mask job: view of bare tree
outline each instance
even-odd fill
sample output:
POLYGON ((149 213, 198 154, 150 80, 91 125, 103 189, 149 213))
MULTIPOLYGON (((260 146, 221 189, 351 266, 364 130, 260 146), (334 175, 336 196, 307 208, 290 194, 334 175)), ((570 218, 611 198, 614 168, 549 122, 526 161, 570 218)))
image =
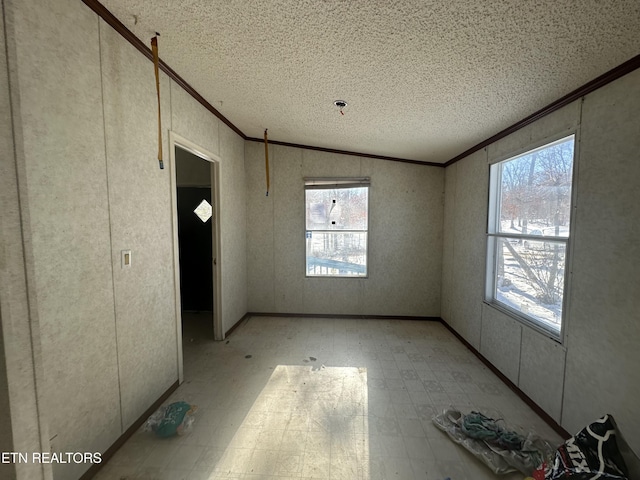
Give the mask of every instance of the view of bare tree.
POLYGON ((497 269, 496 288, 516 307, 533 303, 541 307, 547 306, 556 316, 562 305, 566 256, 566 240, 569 234, 574 143, 571 137, 506 161, 499 165, 499 194, 497 215, 499 220, 496 233, 499 237, 495 261, 497 269))

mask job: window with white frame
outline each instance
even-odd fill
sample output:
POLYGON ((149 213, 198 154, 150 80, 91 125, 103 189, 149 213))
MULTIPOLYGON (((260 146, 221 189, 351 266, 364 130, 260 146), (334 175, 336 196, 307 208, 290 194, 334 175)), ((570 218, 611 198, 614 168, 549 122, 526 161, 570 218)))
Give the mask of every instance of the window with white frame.
POLYGON ((570 227, 575 136, 571 135, 527 152, 494 164, 490 168, 490 185, 487 246, 487 262, 486 301, 510 312, 523 321, 543 330, 560 339, 561 335, 565 293, 567 281, 565 274, 570 227))
POLYGON ((370 182, 368 178, 331 179, 323 178, 306 178, 305 184, 306 228, 306 277, 367 277, 368 226, 368 207, 370 182))

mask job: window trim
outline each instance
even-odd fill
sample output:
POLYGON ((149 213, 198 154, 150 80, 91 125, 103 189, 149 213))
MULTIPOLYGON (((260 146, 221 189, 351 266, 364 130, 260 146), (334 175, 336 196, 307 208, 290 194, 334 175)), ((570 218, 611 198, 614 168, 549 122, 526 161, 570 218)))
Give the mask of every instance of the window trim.
POLYGON ((507 315, 520 323, 529 327, 556 342, 564 345, 566 336, 571 297, 571 284, 573 256, 573 244, 575 236, 575 214, 577 206, 577 190, 580 137, 579 124, 562 132, 544 138, 527 146, 488 160, 489 174, 489 181, 487 193, 487 213, 485 252, 486 258, 483 303, 507 315), (563 301, 559 332, 553 329, 542 322, 497 300, 494 295, 497 264, 496 260, 498 239, 506 236, 497 232, 496 218, 498 211, 496 203, 500 201, 497 194, 493 194, 501 183, 502 169, 499 175, 491 176, 491 170, 498 164, 524 156, 536 151, 561 143, 573 136, 573 157, 571 191, 571 201, 569 209, 569 232, 567 237, 554 237, 535 235, 526 235, 508 234, 508 238, 516 237, 525 240, 547 240, 565 243, 565 262, 563 292, 563 301))
POLYGON ((303 249, 304 253, 304 264, 305 278, 346 279, 364 279, 368 278, 370 274, 369 253, 369 244, 371 225, 370 211, 371 187, 371 182, 370 177, 304 177, 304 207, 303 211, 304 233, 305 244, 303 249), (328 231, 320 230, 312 230, 317 232, 342 233, 366 233, 366 252, 365 275, 309 275, 307 267, 307 257, 306 234, 308 231, 306 221, 306 189, 312 189, 316 190, 320 189, 349 188, 359 188, 362 187, 367 187, 367 230, 332 230, 328 231))

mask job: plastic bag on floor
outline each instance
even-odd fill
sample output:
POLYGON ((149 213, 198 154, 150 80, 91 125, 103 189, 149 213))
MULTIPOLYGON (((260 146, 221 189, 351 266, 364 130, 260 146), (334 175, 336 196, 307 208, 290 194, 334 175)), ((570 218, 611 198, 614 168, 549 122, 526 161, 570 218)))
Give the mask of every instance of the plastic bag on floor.
POLYGON ((176 435, 183 435, 187 434, 192 430, 195 419, 194 415, 198 407, 181 401, 160 408, 147 420, 144 426, 144 431, 153 431, 158 437, 170 437, 176 435))
POLYGON ((554 449, 550 444, 531 432, 517 432, 511 427, 505 426, 501 420, 495 420, 479 412, 472 412, 466 416, 456 409, 449 409, 433 418, 433 422, 437 427, 446 432, 453 441, 463 446, 492 470, 496 474, 505 474, 518 470, 527 475, 531 473, 553 455, 554 449))
POLYGON ((554 461, 548 464, 545 468, 541 468, 534 474, 534 478, 543 478, 547 480, 589 480, 593 479, 606 480, 628 480, 628 469, 616 442, 617 430, 615 422, 611 415, 606 415, 600 419, 590 424, 568 440, 557 449, 554 461), (540 474, 544 471, 544 477, 540 474))

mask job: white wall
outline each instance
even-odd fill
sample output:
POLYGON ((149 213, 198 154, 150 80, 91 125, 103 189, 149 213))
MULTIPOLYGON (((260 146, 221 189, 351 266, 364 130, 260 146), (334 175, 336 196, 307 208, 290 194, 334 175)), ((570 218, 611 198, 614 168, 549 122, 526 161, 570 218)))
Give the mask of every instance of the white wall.
MULTIPOLYGON (((39 439, 37 433, 38 419, 36 405, 35 379, 30 374, 29 383, 20 388, 19 372, 14 372, 24 361, 31 367, 31 356, 29 323, 19 321, 28 316, 28 302, 24 271, 24 256, 20 218, 20 206, 19 202, 11 114, 11 103, 9 87, 9 76, 6 53, 4 15, 0 20, 0 150, 4 154, 0 159, 0 244, 0 285, 7 287, 0 288, 0 451, 14 451, 14 444, 32 448, 39 448, 39 439), (24 430, 13 432, 16 421, 12 421, 10 408, 12 403, 15 416, 22 416, 25 421, 24 430), (10 337, 14 342, 6 342, 10 337)), ((17 465, 9 464, 0 464, 0 478, 15 479, 17 465)))
POLYGON ((640 418, 637 414, 637 399, 640 395, 640 351, 637 347, 640 336, 640 221, 640 204, 637 190, 640 183, 640 121, 637 113, 640 109, 640 71, 636 70, 622 78, 549 115, 446 168, 442 317, 467 340, 569 432, 575 432, 605 413, 613 414, 632 448, 640 453, 640 418), (561 344, 520 323, 483 302, 489 164, 548 138, 578 130, 577 158, 578 172, 573 185, 577 192, 576 210, 573 219, 575 230, 570 243, 573 260, 569 286, 565 341, 561 344))
POLYGON ((640 454, 640 417, 637 409, 640 396, 640 295, 640 195, 638 191, 640 178, 640 69, 586 97, 582 109, 578 208, 576 222, 578 229, 574 244, 574 275, 571 293, 571 307, 568 326, 567 361, 563 410, 563 423, 571 430, 578 428, 588 419, 605 411, 614 415, 635 452, 640 454))
MULTIPOLYGON (((13 114, 10 122, 5 122, 7 98, 2 88, 2 151, 13 151, 9 131, 16 130, 15 157, 2 164, 2 255, 10 260, 1 270, 0 302, 15 451, 104 451, 178 378, 174 291, 174 270, 168 135, 170 130, 220 156, 223 299, 223 327, 228 330, 247 311, 243 140, 165 76, 161 75, 165 170, 158 168, 156 95, 152 64, 80 1, 4 0, 9 46, 8 55, 13 114), (120 250, 133 250, 132 268, 121 269, 120 250)), ((54 479, 78 478, 89 465, 54 465, 54 479)), ((47 471, 26 471, 17 478, 46 478, 47 471)), ((7 84, 6 69, 2 63, 0 82, 7 84)))
POLYGON ((440 297, 444 172, 442 168, 378 160, 272 145, 269 154, 271 185, 268 198, 266 192, 264 144, 247 141, 245 148, 245 163, 247 174, 249 311, 258 312, 379 315, 440 316, 440 297), (371 177, 368 278, 305 278, 305 244, 304 177, 355 177, 366 176, 371 177))
MULTIPOLYGON (((30 310, 18 320, 21 325, 39 326, 39 335, 31 335, 30 341, 41 344, 41 354, 33 360, 41 362, 43 377, 36 380, 42 397, 38 405, 40 425, 48 428, 48 438, 35 451, 49 450, 49 438, 56 436, 50 447, 58 451, 91 451, 105 449, 121 430, 114 316, 114 304, 105 163, 105 145, 102 106, 100 65, 97 17, 72 2, 5 2, 5 11, 11 24, 9 58, 11 72, 10 83, 13 100, 13 127, 16 132, 16 157, 20 202, 28 208, 28 216, 22 216, 30 310)), ((23 370, 22 379, 33 378, 33 373, 23 370)), ((60 477, 67 468, 53 468, 60 477)), ((13 342, 11 333, 5 342, 13 342)), ((17 421, 16 428, 21 428, 22 421, 17 421)))

